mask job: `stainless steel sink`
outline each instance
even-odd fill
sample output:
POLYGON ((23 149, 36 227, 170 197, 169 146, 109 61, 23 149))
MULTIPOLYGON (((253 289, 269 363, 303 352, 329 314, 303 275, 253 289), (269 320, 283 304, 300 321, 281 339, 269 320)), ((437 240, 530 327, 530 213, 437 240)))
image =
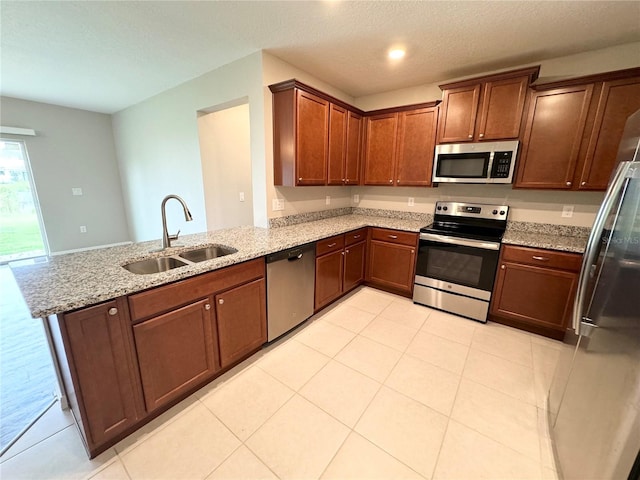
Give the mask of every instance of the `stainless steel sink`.
POLYGON ((133 273, 138 274, 150 274, 163 272, 189 264, 174 257, 158 257, 156 258, 151 258, 123 265, 124 268, 133 273))
POLYGON ((179 256, 191 262, 200 262, 211 259, 231 254, 237 252, 237 249, 236 249, 222 245, 213 245, 196 249, 180 253, 179 256))

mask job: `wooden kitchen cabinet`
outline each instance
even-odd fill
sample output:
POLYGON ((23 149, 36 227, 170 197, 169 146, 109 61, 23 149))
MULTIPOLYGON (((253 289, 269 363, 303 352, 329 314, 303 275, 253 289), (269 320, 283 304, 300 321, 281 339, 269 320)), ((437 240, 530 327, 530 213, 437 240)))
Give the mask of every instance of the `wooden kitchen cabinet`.
POLYGON ((362 283, 364 279, 364 268, 366 249, 367 228, 363 228, 344 234, 331 237, 317 242, 316 247, 316 275, 315 298, 315 310, 318 311, 362 283))
POLYGON ((412 296, 414 281, 418 235, 414 233, 380 228, 371 228, 366 275, 366 282, 373 286, 407 296, 412 296))
POLYGON ((259 279, 254 281, 223 292, 215 296, 216 316, 217 324, 221 367, 226 368, 260 348, 267 340, 266 297, 266 285, 264 279, 259 279))
POLYGON ((539 67, 528 68, 439 86, 443 91, 443 100, 441 105, 438 132, 438 143, 452 143, 478 141, 517 139, 520 134, 521 124, 529 86, 538 77, 539 67))
POLYGON ((362 112, 326 94, 295 80, 290 80, 269 86, 273 94, 274 182, 275 186, 299 186, 359 184, 359 172, 362 112))
POLYGON ((214 339, 214 321, 210 297, 134 325, 133 329, 147 411, 152 411, 175 399, 185 392, 213 377, 220 368, 217 343, 214 339))
POLYGON ((579 254, 508 245, 503 245, 490 306, 489 319, 498 322, 558 339, 562 339, 570 320, 582 258, 579 254))
POLYGON ((137 360, 133 354, 129 322, 125 299, 121 298, 59 316, 55 330, 57 339, 63 341, 66 358, 61 356, 63 349, 57 347, 58 361, 67 368, 62 368, 65 387, 71 408, 81 427, 80 431, 90 454, 94 456, 101 445, 117 437, 131 427, 145 414, 139 380, 137 360))
POLYGON ((514 186, 520 188, 579 190, 605 190, 616 163, 617 151, 626 121, 630 114, 640 109, 640 68, 595 75, 536 86, 531 95, 516 178, 514 186))
POLYGON ((431 181, 437 124, 438 108, 433 104, 425 104, 420 108, 415 106, 368 116, 366 122, 367 128, 364 161, 364 185, 404 186, 431 186, 431 181))

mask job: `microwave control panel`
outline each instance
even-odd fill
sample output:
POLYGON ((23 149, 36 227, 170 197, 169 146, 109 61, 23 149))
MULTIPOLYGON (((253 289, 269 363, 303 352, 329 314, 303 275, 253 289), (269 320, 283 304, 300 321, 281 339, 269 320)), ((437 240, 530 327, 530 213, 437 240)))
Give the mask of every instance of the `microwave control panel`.
POLYGON ((513 151, 506 151, 500 152, 496 151, 494 154, 492 169, 491 173, 490 178, 508 178, 510 173, 513 151))

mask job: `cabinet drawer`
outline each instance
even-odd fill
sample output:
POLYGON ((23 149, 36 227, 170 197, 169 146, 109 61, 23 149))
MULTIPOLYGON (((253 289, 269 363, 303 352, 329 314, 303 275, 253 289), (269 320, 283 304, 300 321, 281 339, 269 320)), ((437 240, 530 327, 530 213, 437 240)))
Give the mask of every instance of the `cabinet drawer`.
POLYGON ((575 253, 571 253, 525 247, 519 247, 507 245, 503 245, 502 260, 543 267, 561 269, 576 272, 580 271, 582 260, 582 256, 575 253))
POLYGON ((371 239, 406 245, 415 247, 417 243, 417 234, 403 231, 389 229, 375 228, 371 228, 371 239))
POLYGON ((221 269, 167 285, 151 289, 128 297, 131 317, 131 321, 138 321, 173 309, 235 286, 264 276, 265 269, 264 258, 261 258, 221 269))
POLYGON ((345 242, 345 237, 343 234, 331 237, 321 240, 316 243, 316 256, 318 257, 331 252, 335 251, 340 250, 344 248, 345 242))
POLYGON ((362 228, 357 230, 352 231, 345 234, 345 246, 347 246, 366 240, 367 228, 362 228))

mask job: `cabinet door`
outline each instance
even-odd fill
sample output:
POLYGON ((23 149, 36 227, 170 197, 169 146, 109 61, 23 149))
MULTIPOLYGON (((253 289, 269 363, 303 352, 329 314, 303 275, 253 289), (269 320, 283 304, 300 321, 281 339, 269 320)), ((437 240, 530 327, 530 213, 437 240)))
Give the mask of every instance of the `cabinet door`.
POLYGON ((640 108, 640 77, 604 82, 598 103, 594 125, 589 139, 585 162, 579 181, 579 189, 594 190, 605 190, 616 163, 618 148, 627 118, 640 108))
POLYGON ((296 185, 326 185, 327 174, 329 109, 329 102, 312 94, 297 89, 297 97, 296 144, 296 174, 297 178, 296 185))
POLYGON ((367 118, 367 126, 364 175, 364 185, 385 185, 389 186, 393 185, 394 172, 395 166, 396 144, 398 125, 398 117, 396 113, 372 116, 367 118))
POLYGON ((400 113, 399 124, 396 177, 396 185, 419 186, 430 186, 431 182, 437 122, 437 108, 426 108, 400 113))
POLYGON ((487 140, 516 139, 519 135, 529 79, 529 77, 519 77, 484 83, 482 106, 478 118, 478 131, 477 140, 487 140))
POLYGON ((585 126, 589 104, 592 96, 593 84, 533 92, 531 99, 515 186, 529 188, 544 188, 571 189, 575 170, 585 126))
POLYGON ((69 342, 72 371, 77 376, 74 380, 83 423, 87 434, 90 449, 106 442, 134 424, 143 413, 137 411, 136 406, 141 400, 138 395, 136 369, 132 362, 133 356, 127 338, 128 318, 123 312, 126 308, 112 301, 64 315, 64 327, 67 333, 69 342))
POLYGON ((318 310, 340 296, 343 291, 342 285, 343 271, 343 260, 344 250, 340 250, 335 252, 316 258, 316 273, 315 296, 315 309, 318 310))
POLYGON ((343 292, 347 292, 354 288, 362 283, 364 279, 365 265, 366 242, 363 241, 349 246, 345 248, 344 265, 343 292))
POLYGON ((225 368, 261 347, 267 339, 265 279, 260 279, 224 292, 215 296, 216 314, 221 368, 225 368))
POLYGON ((461 142, 472 141, 473 138, 479 99, 481 84, 474 85, 450 89, 444 91, 440 114, 440 118, 438 134, 438 143, 461 142))
POLYGON ((345 168, 345 160, 347 149, 347 128, 349 111, 337 105, 330 104, 329 125, 328 168, 328 179, 327 183, 330 185, 341 185, 346 181, 344 166, 345 168))
POLYGON ((372 240, 370 244, 368 267, 367 276, 367 280, 373 284, 409 294, 413 291, 414 276, 415 268, 415 247, 407 246, 372 240))
POLYGON ((360 162, 362 146, 363 126, 364 122, 361 116, 353 112, 348 112, 347 135, 347 148, 345 158, 345 165, 344 170, 345 180, 345 184, 356 185, 360 184, 360 162))
POLYGON ((509 262, 502 262, 499 268, 490 309, 492 314, 534 325, 552 328, 563 332, 568 323, 577 284, 577 273, 509 262))
POLYGON ((209 299, 204 299, 133 326, 147 411, 151 411, 165 404, 212 377, 219 368, 215 348, 214 331, 212 327, 213 318, 209 299))

